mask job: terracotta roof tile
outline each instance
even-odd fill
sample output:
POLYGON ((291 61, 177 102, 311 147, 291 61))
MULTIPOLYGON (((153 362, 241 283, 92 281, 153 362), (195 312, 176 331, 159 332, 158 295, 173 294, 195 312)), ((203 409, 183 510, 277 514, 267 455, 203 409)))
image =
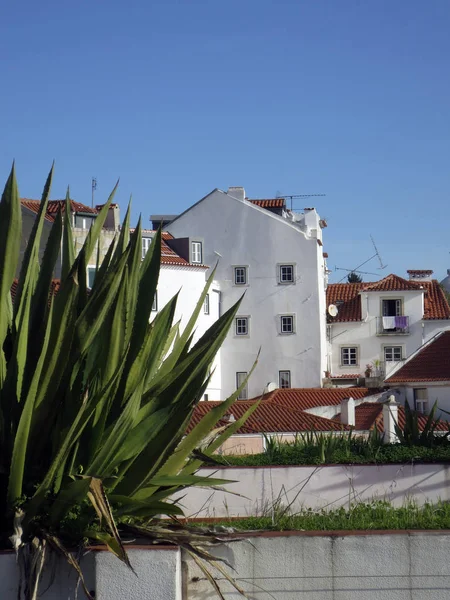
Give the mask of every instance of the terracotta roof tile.
MULTIPOLYGON (((38 214, 39 209, 40 205, 40 201, 36 200, 28 199, 25 198, 21 199, 21 205, 36 214, 38 214)), ((50 222, 54 222, 54 217, 46 213, 45 217, 45 221, 46 220, 50 222)))
POLYGON ((371 283, 345 283, 329 284, 327 288, 327 306, 334 303, 339 309, 338 315, 333 318, 328 315, 328 322, 348 322, 361 321, 361 301, 360 293, 364 291, 390 291, 413 290, 424 291, 424 320, 445 320, 450 318, 450 307, 442 290, 437 280, 421 282, 410 282, 394 275, 390 275, 379 282, 371 283))
POLYGON ((374 283, 366 283, 360 290, 365 292, 372 291, 406 291, 410 290, 414 291, 420 289, 421 283, 417 282, 410 281, 400 277, 394 274, 391 274, 379 281, 374 283))
MULTIPOLYGON (((368 431, 375 427, 381 434, 384 429, 384 423, 382 411, 383 407, 383 403, 363 403, 355 407, 355 431, 368 431)), ((398 423, 401 429, 405 426, 405 410, 403 406, 398 406, 398 423)), ((427 423, 428 416, 420 413, 418 416, 418 422, 419 430, 423 431, 427 423)), ((436 429, 439 431, 447 431, 448 427, 445 422, 438 422, 436 429)))
POLYGON ((417 274, 429 275, 433 274, 433 270, 415 270, 409 269, 411 270, 407 270, 407 273, 412 275, 417 274))
POLYGON ((426 345, 397 371, 390 377, 386 379, 386 383, 414 382, 437 381, 450 381, 450 332, 447 331, 442 333, 433 341, 426 345))
POLYGON ((355 400, 363 398, 373 393, 373 391, 366 388, 353 387, 349 388, 297 388, 277 389, 264 395, 264 400, 295 410, 301 411, 320 406, 327 406, 338 405, 346 398, 353 397, 355 400))
MULTIPOLYGON (((97 215, 99 211, 96 209, 70 199, 70 204, 72 212, 79 212, 97 215)), ((65 209, 65 200, 53 200, 48 202, 48 208, 47 212, 50 214, 55 214, 61 209, 63 213, 65 209)))
POLYGON ((332 374, 331 379, 356 379, 361 377, 361 374, 340 374, 338 375, 333 375, 332 374))
MULTIPOLYGON (((53 279, 51 283, 51 295, 54 296, 59 292, 60 286, 60 280, 58 279, 53 279)), ((18 280, 16 279, 15 279, 11 287, 11 294, 12 302, 14 303, 17 291, 18 284, 18 280)))
POLYGON ((252 199, 246 198, 246 200, 260 207, 265 208, 285 208, 285 198, 265 199, 252 199))
MULTIPOLYGON (((336 421, 304 412, 293 410, 277 404, 263 400, 256 410, 251 415, 243 427, 238 430, 236 434, 261 433, 276 433, 307 431, 313 430, 320 431, 341 431, 349 428, 336 421)), ((221 402, 202 401, 195 407, 188 432, 215 406, 221 402)), ((254 404, 256 400, 237 401, 227 410, 226 415, 233 415, 236 421, 254 404)), ((224 418, 219 422, 220 426, 229 422, 224 418)))
MULTIPOLYGON (((170 233, 166 232, 162 232, 161 247, 161 265, 192 267, 207 269, 210 268, 206 265, 200 264, 194 264, 190 263, 179 255, 167 244, 166 240, 174 239, 170 233)), ((154 234, 157 232, 153 230, 146 229, 141 232, 147 234, 154 234)), ((134 231, 134 229, 130 229, 130 233, 134 231)))

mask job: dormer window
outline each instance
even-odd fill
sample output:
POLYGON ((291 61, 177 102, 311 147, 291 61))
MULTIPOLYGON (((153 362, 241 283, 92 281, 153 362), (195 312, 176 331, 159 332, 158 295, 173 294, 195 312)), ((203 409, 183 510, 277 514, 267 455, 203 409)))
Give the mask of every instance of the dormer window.
POLYGON ((202 264, 203 260, 202 255, 202 242, 198 241, 194 241, 192 242, 191 243, 191 262, 197 264, 202 264))

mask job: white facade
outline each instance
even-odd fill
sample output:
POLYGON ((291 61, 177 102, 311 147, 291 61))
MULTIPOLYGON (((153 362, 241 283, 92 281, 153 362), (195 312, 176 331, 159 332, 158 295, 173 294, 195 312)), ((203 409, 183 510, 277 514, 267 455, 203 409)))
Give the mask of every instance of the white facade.
MULTIPOLYGON (((156 310, 151 313, 155 316, 179 291, 174 323, 180 321, 180 332, 183 330, 193 312, 206 283, 205 273, 207 269, 190 266, 180 266, 161 264, 157 293, 157 300, 154 306, 156 310)), ((194 344, 219 317, 219 305, 220 291, 217 283, 214 282, 209 291, 209 306, 204 305, 198 318, 193 342, 194 344), (204 312, 209 308, 208 315, 204 312)), ((214 362, 212 377, 206 392, 208 400, 217 400, 221 398, 220 350, 214 362)))
MULTIPOLYGON (((367 291, 362 288, 359 293, 361 308, 358 321, 331 322, 328 326, 329 370, 333 377, 341 377, 350 374, 364 376, 368 364, 372 366, 372 376, 380 375, 388 377, 395 369, 402 365, 407 358, 439 332, 450 329, 450 319, 426 319, 424 306, 425 294, 431 294, 431 289, 367 291), (398 302, 399 314, 407 318, 407 328, 385 329, 383 325, 383 301, 398 302)), ((343 307, 337 306, 338 310, 343 307)))
POLYGON ((233 188, 233 195, 216 189, 165 227, 176 238, 188 237, 190 243, 197 241, 202 243, 203 263, 211 267, 219 260, 216 275, 220 288, 221 315, 244 295, 237 314, 242 321, 235 323, 221 349, 222 400, 236 390, 239 373, 249 372, 261 348, 261 353, 258 365, 248 384, 247 397, 260 396, 268 382, 279 383, 280 371, 290 372, 290 387, 312 387, 321 386, 326 360, 325 286, 326 270, 322 249, 322 232, 319 217, 314 209, 306 209, 304 214, 285 213, 280 217, 243 199, 245 195, 242 188, 233 188), (282 266, 289 267, 284 273, 290 281, 282 282, 282 266))

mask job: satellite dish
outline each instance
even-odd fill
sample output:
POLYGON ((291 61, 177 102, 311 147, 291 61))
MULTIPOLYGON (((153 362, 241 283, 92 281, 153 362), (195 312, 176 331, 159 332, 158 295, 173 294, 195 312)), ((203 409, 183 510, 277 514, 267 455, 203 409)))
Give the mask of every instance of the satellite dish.
POLYGON ((275 382, 269 382, 264 389, 263 394, 265 394, 273 391, 279 388, 275 382))
POLYGON ((336 317, 339 311, 338 310, 337 306, 333 304, 330 304, 328 307, 328 312, 331 317, 336 317))

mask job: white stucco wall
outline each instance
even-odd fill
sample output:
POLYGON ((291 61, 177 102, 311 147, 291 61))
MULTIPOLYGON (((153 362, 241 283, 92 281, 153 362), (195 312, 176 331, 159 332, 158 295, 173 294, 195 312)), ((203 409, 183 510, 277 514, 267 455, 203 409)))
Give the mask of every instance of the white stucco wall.
MULTIPOLYGON (((447 531, 442 532, 374 533, 350 534, 318 532, 286 532, 248 536, 248 540, 215 549, 220 556, 228 560, 236 570, 232 574, 249 598, 263 600, 448 600, 450 584, 450 565, 448 559, 450 548, 450 536, 447 531)), ((187 584, 186 597, 190 600, 213 600, 217 598, 202 574, 189 557, 183 556, 186 567, 185 578, 187 584)), ((231 586, 221 574, 217 573, 220 585, 227 600, 243 598, 231 586)))
MULTIPOLYGON (((174 323, 180 321, 181 332, 186 325, 193 311, 204 288, 206 280, 206 269, 202 268, 162 265, 161 267, 157 291, 157 312, 152 313, 153 317, 179 292, 177 307, 175 312, 174 323)), ((205 314, 202 307, 197 323, 194 338, 194 344, 219 317, 220 290, 217 282, 213 282, 209 292, 209 315, 205 314)), ((220 350, 213 364, 214 372, 206 392, 209 400, 222 400, 221 385, 220 350)))
POLYGON ((428 401, 427 412, 431 410, 436 400, 437 402, 436 418, 437 417, 444 421, 450 421, 450 415, 442 412, 442 410, 450 412, 450 381, 444 382, 424 382, 410 383, 393 387, 396 393, 396 400, 404 405, 407 400, 410 407, 414 409, 414 388, 427 388, 428 401))
MULTIPOLYGON (((235 336, 235 330, 231 331, 222 347, 221 356, 222 390, 224 398, 236 389, 236 373, 250 370, 260 348, 261 354, 258 366, 248 385, 248 396, 253 397, 260 394, 269 381, 277 383, 279 370, 291 370, 291 387, 307 387, 320 386, 326 365, 324 271, 322 248, 315 237, 307 237, 298 226, 266 211, 216 190, 166 227, 176 237, 199 237, 203 238, 204 262, 213 266, 221 255, 216 275, 222 294, 222 312, 226 311, 246 292, 237 315, 249 316, 249 336, 235 336), (295 284, 279 285, 277 267, 280 263, 295 264, 295 284), (294 314, 296 321, 296 334, 280 335, 279 320, 281 314, 294 314), (248 266, 248 286, 234 286, 234 266, 248 266)), ((307 215, 309 234, 321 236, 317 213, 311 210, 307 215)))
MULTIPOLYGON (((402 346, 403 358, 408 357, 440 331, 450 328, 450 322, 443 320, 431 321, 423 320, 423 292, 417 291, 403 291, 399 292, 365 292, 361 293, 362 321, 358 322, 331 323, 331 375, 352 374, 359 373, 363 376, 367 364, 372 364, 376 358, 384 362, 384 346, 402 346), (409 334, 389 334, 377 335, 377 318, 382 317, 381 299, 403 299, 403 314, 409 317, 409 334), (359 350, 359 365, 341 366, 341 347, 357 346, 359 350)), ((386 375, 399 364, 387 362, 386 367, 386 375)))
POLYGON ((276 501, 281 500, 282 505, 291 505, 290 511, 294 513, 304 507, 313 509, 347 507, 349 503, 368 502, 373 499, 386 500, 397 506, 402 506, 408 501, 415 501, 421 505, 427 502, 450 501, 450 490, 448 483, 450 476, 450 465, 434 464, 383 465, 289 466, 246 468, 201 469, 199 474, 237 482, 226 485, 226 489, 239 495, 218 491, 196 488, 189 488, 181 502, 186 514, 198 517, 215 517, 261 515, 270 515, 270 511, 276 501))

